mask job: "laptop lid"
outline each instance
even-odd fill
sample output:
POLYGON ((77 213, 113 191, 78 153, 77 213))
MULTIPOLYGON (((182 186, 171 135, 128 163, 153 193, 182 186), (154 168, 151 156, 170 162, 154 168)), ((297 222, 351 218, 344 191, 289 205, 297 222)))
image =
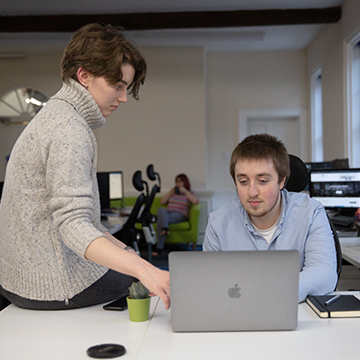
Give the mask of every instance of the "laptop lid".
POLYGON ((169 259, 171 302, 171 325, 174 332, 207 331, 244 331, 267 330, 294 330, 297 326, 299 270, 299 252, 295 250, 282 250, 280 251, 242 251, 220 252, 170 252, 169 259))

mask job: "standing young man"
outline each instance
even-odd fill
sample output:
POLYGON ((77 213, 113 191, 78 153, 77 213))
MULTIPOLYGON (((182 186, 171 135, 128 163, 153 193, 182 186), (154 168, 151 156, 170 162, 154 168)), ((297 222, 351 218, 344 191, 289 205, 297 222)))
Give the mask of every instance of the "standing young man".
POLYGON ((121 105, 125 103, 129 94, 137 99, 146 75, 146 62, 137 48, 123 37, 122 29, 110 25, 88 24, 76 31, 65 49, 61 64, 63 85, 59 91, 49 99, 46 106, 34 117, 18 139, 12 151, 7 168, 0 209, 0 294, 14 304, 22 308, 42 310, 58 310, 79 308, 111 301, 127 295, 129 287, 136 277, 152 292, 162 299, 166 308, 170 307, 170 281, 168 272, 157 268, 137 255, 129 246, 113 237, 100 222, 100 206, 97 179, 97 143, 93 131, 106 123, 106 119, 121 105))
POLYGON ((210 214, 203 247, 205 251, 268 250, 282 250, 295 249, 300 252, 299 302, 303 301, 307 295, 324 294, 334 290, 337 281, 336 262, 336 252, 333 237, 323 205, 305 194, 288 192, 284 187, 290 173, 289 156, 283 143, 276 138, 266 134, 248 136, 236 147, 232 154, 230 166, 230 172, 236 186, 238 198, 231 201, 218 210, 210 214))

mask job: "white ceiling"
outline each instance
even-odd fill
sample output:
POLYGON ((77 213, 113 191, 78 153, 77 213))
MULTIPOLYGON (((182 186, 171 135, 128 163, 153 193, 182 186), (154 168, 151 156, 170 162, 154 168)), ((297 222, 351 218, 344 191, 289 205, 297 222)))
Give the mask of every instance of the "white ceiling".
MULTIPOLYGON (((63 0, 59 1, 39 0, 6 0, 0 2, 0 16, 15 15, 51 15, 78 14, 103 14, 161 12, 194 11, 260 10, 275 9, 292 9, 323 8, 341 5, 345 0, 177 0, 63 0)), ((202 46, 208 51, 246 51, 269 50, 298 49, 306 48, 324 25, 301 25, 204 29, 160 30, 132 31, 127 33, 127 37, 133 40, 140 46, 202 46)), ((72 34, 64 33, 0 33, 0 53, 19 52, 27 53, 34 52, 44 52, 58 50, 62 50, 72 34)))

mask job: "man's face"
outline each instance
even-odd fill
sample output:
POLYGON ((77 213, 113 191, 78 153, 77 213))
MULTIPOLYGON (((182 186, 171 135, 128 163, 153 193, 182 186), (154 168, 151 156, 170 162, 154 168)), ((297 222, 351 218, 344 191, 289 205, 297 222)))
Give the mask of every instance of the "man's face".
POLYGON ((133 81, 135 74, 135 70, 132 65, 127 64, 123 64, 121 68, 123 76, 122 80, 121 80, 114 84, 110 84, 105 78, 104 76, 89 76, 87 84, 89 93, 93 96, 103 116, 106 117, 110 116, 113 112, 117 110, 118 106, 122 103, 127 103, 128 88, 133 81))
POLYGON ((281 206, 281 195, 280 190, 284 187, 285 177, 279 184, 279 179, 278 174, 275 169, 272 160, 260 159, 262 160, 240 160, 236 163, 235 170, 235 175, 237 191, 240 201, 243 206, 248 213, 255 226, 261 230, 267 229, 275 224, 280 214, 281 206))

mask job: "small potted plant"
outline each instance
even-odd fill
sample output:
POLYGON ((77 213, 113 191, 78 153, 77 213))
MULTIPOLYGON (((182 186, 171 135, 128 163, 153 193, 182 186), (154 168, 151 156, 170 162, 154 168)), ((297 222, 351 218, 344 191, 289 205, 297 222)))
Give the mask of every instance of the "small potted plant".
POLYGON ((146 321, 149 320, 150 300, 149 291, 140 281, 132 283, 132 284, 129 288, 129 295, 127 298, 127 302, 129 313, 130 320, 136 322, 146 321))

